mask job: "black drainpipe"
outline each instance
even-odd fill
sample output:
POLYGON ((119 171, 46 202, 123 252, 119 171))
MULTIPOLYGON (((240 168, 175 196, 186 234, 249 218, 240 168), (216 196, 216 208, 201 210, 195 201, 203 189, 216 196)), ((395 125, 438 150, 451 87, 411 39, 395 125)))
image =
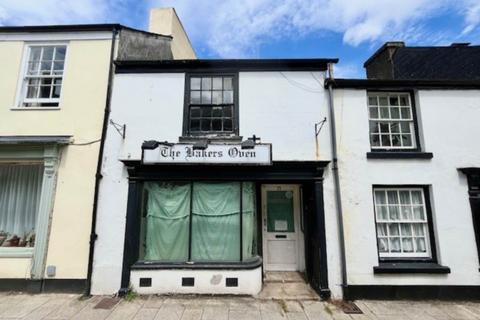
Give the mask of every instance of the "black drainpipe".
POLYGON ((118 33, 118 28, 114 27, 112 30, 112 35, 110 57, 109 76, 108 80, 106 100, 101 138, 95 180, 95 185, 92 218, 90 238, 88 267, 86 288, 84 294, 86 296, 90 296, 91 292, 91 283, 92 277, 95 242, 97 238, 96 229, 97 212, 99 188, 102 177, 103 153, 105 142, 109 118, 110 112, 110 106, 112 86, 114 71, 114 67, 113 62, 114 58, 116 37, 118 33))
POLYGON ((338 168, 338 156, 337 152, 336 129, 333 93, 332 82, 334 81, 332 69, 332 65, 328 64, 328 77, 327 81, 328 93, 328 103, 330 119, 332 154, 332 170, 334 181, 335 197, 337 213, 337 222, 339 233, 340 255, 341 261, 342 285, 342 294, 344 298, 347 296, 346 292, 348 284, 347 279, 347 273, 344 232, 343 217, 343 213, 341 195, 340 182, 338 168))

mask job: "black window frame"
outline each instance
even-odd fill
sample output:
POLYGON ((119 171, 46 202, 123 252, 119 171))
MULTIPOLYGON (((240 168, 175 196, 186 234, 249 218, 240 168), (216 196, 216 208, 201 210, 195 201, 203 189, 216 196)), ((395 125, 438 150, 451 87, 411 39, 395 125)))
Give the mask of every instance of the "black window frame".
MULTIPOLYGON (((183 122, 182 136, 187 137, 222 137, 226 138, 231 137, 239 137, 239 72, 221 72, 213 71, 211 72, 189 72, 185 73, 184 107, 183 122), (191 132, 189 127, 190 117, 190 83, 191 83, 190 79, 193 77, 228 77, 232 76, 233 97, 232 128, 232 132, 226 132, 212 131, 211 133, 205 132, 191 132)), ((211 104, 203 106, 216 106, 211 104)))
POLYGON ((436 241, 434 230, 433 217, 430 193, 430 185, 372 185, 372 192, 373 214, 374 219, 373 219, 375 231, 375 238, 378 262, 383 263, 393 262, 398 263, 409 263, 413 262, 430 263, 438 263, 436 241), (381 189, 381 188, 404 189, 410 189, 414 188, 423 190, 425 202, 425 207, 427 223, 431 257, 380 257, 378 242, 377 219, 374 194, 375 189, 381 189))
POLYGON ((419 153, 423 151, 423 150, 420 138, 418 121, 417 108, 415 96, 415 91, 411 89, 386 89, 382 88, 380 89, 368 89, 366 92, 367 118, 368 118, 368 134, 370 150, 371 153, 410 153, 419 153), (370 125, 369 95, 369 94, 372 93, 399 93, 408 94, 410 98, 412 113, 413 124, 415 132, 413 136, 415 139, 415 148, 372 148, 370 125))

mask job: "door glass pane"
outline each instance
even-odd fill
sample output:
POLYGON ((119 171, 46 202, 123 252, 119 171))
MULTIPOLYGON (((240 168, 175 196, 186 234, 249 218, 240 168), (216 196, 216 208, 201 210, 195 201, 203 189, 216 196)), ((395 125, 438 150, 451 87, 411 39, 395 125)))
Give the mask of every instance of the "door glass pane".
POLYGON ((267 232, 295 232, 294 220, 294 216, 293 195, 293 191, 267 191, 267 232))

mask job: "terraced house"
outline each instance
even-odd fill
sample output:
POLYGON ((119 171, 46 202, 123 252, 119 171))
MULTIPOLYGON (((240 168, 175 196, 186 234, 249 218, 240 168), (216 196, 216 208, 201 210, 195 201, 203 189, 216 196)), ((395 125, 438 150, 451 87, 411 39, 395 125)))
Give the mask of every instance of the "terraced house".
POLYGON ((96 238, 92 228, 96 188, 99 178, 97 174, 104 130, 108 113, 114 59, 151 59, 196 58, 178 21, 175 28, 172 23, 176 17, 171 9, 153 12, 171 23, 166 23, 155 33, 145 32, 114 24, 13 27, 0 27, 0 57, 2 61, 2 74, 0 78, 0 236, 0 288, 36 291, 61 289, 81 291, 85 289, 91 269, 89 265, 90 242, 96 238), (176 44, 172 47, 172 33, 177 36, 176 44))

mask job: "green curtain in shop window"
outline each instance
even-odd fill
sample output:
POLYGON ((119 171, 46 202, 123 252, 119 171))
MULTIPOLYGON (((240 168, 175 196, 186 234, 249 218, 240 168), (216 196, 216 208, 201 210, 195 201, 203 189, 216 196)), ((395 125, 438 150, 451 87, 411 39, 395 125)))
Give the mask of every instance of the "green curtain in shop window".
POLYGON ((192 245, 191 260, 196 261, 240 261, 240 182, 204 183, 197 182, 193 184, 192 207, 192 245))
POLYGON ((244 182, 242 190, 242 202, 243 200, 242 208, 243 230, 242 239, 243 259, 246 260, 256 256, 256 220, 255 216, 256 208, 255 199, 256 195, 254 183, 250 182, 244 182))
POLYGON ((188 256, 190 199, 191 187, 190 183, 152 182, 146 182, 145 187, 148 196, 146 208, 147 212, 147 224, 146 237, 145 260, 162 261, 188 261, 188 256))

